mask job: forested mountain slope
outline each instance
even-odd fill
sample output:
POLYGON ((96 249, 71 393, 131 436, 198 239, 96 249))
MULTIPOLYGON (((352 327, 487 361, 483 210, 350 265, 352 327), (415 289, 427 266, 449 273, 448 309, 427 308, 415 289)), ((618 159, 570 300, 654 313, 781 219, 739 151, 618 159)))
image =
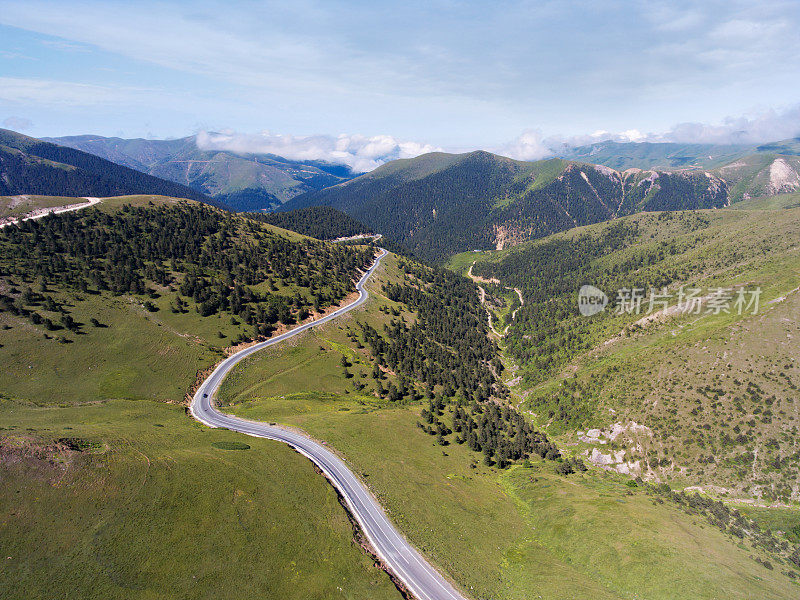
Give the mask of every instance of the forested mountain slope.
POLYGON ((51 196, 90 196, 101 197, 131 194, 150 194, 189 198, 214 204, 213 200, 193 189, 128 168, 90 154, 25 136, 12 131, 0 129, 0 195, 6 196, 28 194, 51 196))
POLYGON ((98 206, 0 229, 0 493, 0 544, 4 549, 0 588, 1 597, 96 597, 121 599, 202 595, 250 598, 266 592, 280 598, 336 597, 342 587, 361 597, 400 600, 401 596, 386 574, 353 541, 353 528, 334 491, 303 457, 278 444, 200 427, 186 415, 182 402, 200 374, 223 358, 227 348, 293 325, 350 297, 362 269, 373 262, 372 248, 330 245, 195 202, 153 196, 104 199, 98 206), (220 562, 220 550, 230 558, 220 562))
MULTIPOLYGON (((0 229, 0 307, 3 315, 21 323, 6 334, 15 337, 25 332, 34 333, 23 346, 35 355, 58 354, 65 343, 76 357, 91 350, 94 337, 107 338, 107 329, 90 323, 103 323, 103 316, 111 305, 116 319, 135 322, 146 316, 173 330, 191 332, 192 337, 211 332, 215 335, 198 347, 209 350, 263 336, 297 322, 342 300, 353 291, 353 278, 372 261, 372 249, 327 244, 194 202, 148 197, 106 199, 97 207, 21 223, 0 229)), ((14 393, 49 384, 46 376, 31 378, 11 367, 14 357, 8 356, 4 387, 14 393)), ((75 398, 78 390, 97 385, 110 365, 69 385, 62 383, 53 397, 75 398)), ((179 400, 195 373, 191 370, 180 375, 165 372, 165 388, 172 390, 182 380, 183 388, 174 400, 179 400)), ((20 351, 18 344, 3 344, 2 353, 20 351)), ((143 380, 136 385, 148 390, 156 382, 143 380)), ((117 342, 136 343, 142 336, 117 342)), ((129 356, 134 362, 140 349, 129 356)))
POLYGON ((554 159, 532 163, 517 161, 480 151, 461 155, 435 153, 403 161, 395 161, 351 181, 294 199, 285 205, 285 209, 317 205, 328 205, 340 209, 427 259, 440 260, 455 252, 473 248, 499 248, 573 227, 601 221, 642 210, 668 210, 721 207, 727 203, 727 185, 709 173, 640 171, 632 169, 621 173, 609 168, 554 159))
POLYGON ((368 227, 339 210, 326 206, 311 207, 284 212, 260 213, 249 213, 245 216, 267 223, 319 239, 331 240, 343 237, 350 237, 355 235, 372 233, 368 227))
POLYGON ((244 154, 198 148, 196 136, 170 140, 126 139, 88 135, 47 138, 55 143, 87 152, 151 175, 182 184, 214 198, 219 202, 236 210, 249 211, 272 209, 300 194, 334 185, 351 177, 349 169, 342 166, 327 164, 320 161, 293 161, 279 156, 244 154))
POLYGON ((390 255, 367 285, 371 296, 365 305, 342 319, 304 333, 294 344, 250 357, 235 368, 220 390, 221 400, 240 417, 295 426, 328 443, 348 459, 407 536, 473 597, 520 600, 537 596, 566 599, 619 599, 643 595, 655 599, 684 597, 715 599, 723 589, 732 598, 781 598, 794 592, 792 556, 796 546, 730 508, 689 493, 683 495, 593 467, 569 445, 556 446, 504 386, 514 379, 493 356, 495 340, 487 338, 488 328, 476 287, 467 279, 390 255), (730 532, 748 529, 743 539, 730 532), (725 532, 717 525, 725 518, 725 532))
POLYGON ((695 485, 720 497, 787 503, 800 501, 797 388, 800 383, 797 312, 800 299, 800 210, 795 208, 772 210, 729 210, 641 214, 563 233, 497 253, 472 254, 474 274, 520 288, 525 300, 503 341, 505 352, 520 366, 518 382, 526 405, 549 430, 578 445, 578 453, 608 468, 675 485, 695 485), (578 291, 587 284, 606 292, 610 304, 597 315, 585 317, 579 312, 578 291), (631 302, 632 290, 639 290, 640 303, 631 302))

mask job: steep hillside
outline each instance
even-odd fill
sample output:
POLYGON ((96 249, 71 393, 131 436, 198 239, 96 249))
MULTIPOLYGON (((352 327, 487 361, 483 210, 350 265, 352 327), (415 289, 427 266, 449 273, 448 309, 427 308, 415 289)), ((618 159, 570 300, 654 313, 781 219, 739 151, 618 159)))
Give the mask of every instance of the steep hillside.
POLYGON ((800 189, 800 156, 781 154, 762 153, 743 157, 713 171, 717 176, 727 181, 730 187, 730 193, 731 203, 752 198, 769 197, 785 193, 790 193, 800 189))
POLYGON ((11 327, 2 331, 0 352, 5 366, 1 392, 18 397, 75 400, 85 393, 92 397, 152 397, 180 401, 201 366, 221 348, 271 334, 330 307, 352 293, 352 279, 371 259, 371 250, 326 244, 193 202, 149 197, 106 199, 97 207, 0 228, 0 315, 11 327), (154 360, 147 353, 155 327, 164 327, 156 337, 166 343, 163 357, 148 368, 149 377, 116 378, 114 373, 135 373, 130 365, 154 360), (105 345, 104 358, 88 358, 94 369, 78 378, 59 380, 65 366, 79 364, 105 345), (181 368, 181 355, 189 349, 193 368, 181 368), (35 378, 27 367, 28 359, 39 365, 35 378), (184 338, 197 341, 185 350, 184 338))
POLYGON ((520 600, 539 597, 565 600, 643 598, 659 599, 692 598, 776 598, 790 597, 797 590, 786 558, 795 550, 766 551, 772 542, 784 543, 783 536, 760 530, 735 512, 692 495, 678 496, 619 475, 572 459, 573 447, 563 445, 564 461, 538 432, 538 450, 523 458, 525 431, 536 431, 522 416, 517 397, 503 399, 503 391, 487 402, 484 397, 501 366, 496 360, 488 373, 482 360, 488 330, 474 285, 390 255, 369 285, 369 301, 343 319, 304 333, 295 344, 251 357, 238 366, 220 390, 221 401, 231 404, 227 409, 247 418, 299 427, 336 448, 361 475, 411 541, 453 578, 469 597, 520 600), (741 522, 750 532, 742 538, 718 528, 716 514, 735 525, 741 522), (451 367, 450 353, 462 357, 451 367))
POLYGON ((302 600, 314 597, 337 598, 344 588, 355 597, 400 600, 401 593, 354 540, 353 527, 333 490, 306 459, 284 445, 201 427, 186 415, 182 401, 200 374, 223 358, 228 347, 288 326, 351 295, 361 268, 372 260, 372 250, 326 244, 190 201, 148 196, 106 199, 94 208, 0 229, 0 545, 4 550, 0 597, 142 599, 158 597, 271 597, 302 600))
POLYGON ((800 299, 800 209, 734 210, 642 214, 564 233, 498 253, 472 254, 473 274, 521 289, 525 300, 503 341, 506 354, 519 366, 516 382, 529 410, 592 461, 609 468, 682 487, 695 485, 722 498, 788 503, 800 501, 797 391, 800 379, 796 316, 800 299), (579 312, 578 292, 586 284, 606 292, 609 306, 591 317, 579 312))
POLYGON ((570 162, 557 159, 535 162, 522 162, 484 152, 475 152, 461 155, 431 154, 403 161, 395 161, 351 181, 311 194, 301 196, 286 204, 284 209, 326 204, 343 211, 427 259, 442 260, 452 253, 474 248, 500 248, 576 226, 602 221, 641 210, 672 210, 726 206, 726 184, 709 173, 644 171, 632 170, 621 173, 607 167, 570 162))
MULTIPOLYGON (((619 170, 642 169, 679 169, 701 179, 710 174, 724 181, 728 189, 728 202, 734 203, 744 199, 771 196, 800 189, 800 137, 762 145, 715 145, 711 144, 635 143, 602 142, 594 145, 566 149, 563 153, 564 157, 607 166, 619 170)), ((682 193, 691 193, 685 189, 682 193)))
POLYGON ((260 213, 247 213, 247 217, 254 219, 319 239, 330 240, 372 233, 368 227, 342 212, 329 206, 321 206, 319 207, 311 207, 284 212, 260 213))
POLYGON ((110 138, 99 136, 84 135, 53 138, 47 140, 61 145, 81 150, 145 173, 190 187, 236 210, 245 211, 272 209, 298 195, 337 184, 350 177, 349 170, 345 167, 313 161, 293 161, 273 155, 242 155, 221 151, 205 151, 198 148, 195 136, 172 140, 157 140, 110 138))
POLYGON ((90 154, 25 136, 8 130, 0 129, 0 195, 10 196, 23 194, 53 196, 90 196, 101 197, 131 194, 153 194, 187 198, 212 203, 211 199, 196 190, 128 168, 90 154))

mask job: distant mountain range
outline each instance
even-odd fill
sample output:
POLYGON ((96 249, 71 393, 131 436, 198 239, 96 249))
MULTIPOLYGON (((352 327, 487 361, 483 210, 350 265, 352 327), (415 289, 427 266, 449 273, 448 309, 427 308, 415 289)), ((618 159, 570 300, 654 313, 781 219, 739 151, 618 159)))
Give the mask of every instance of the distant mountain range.
POLYGON ((285 205, 284 210, 317 205, 328 205, 343 211, 427 259, 441 260, 456 252, 472 249, 499 249, 576 226, 599 222, 644 210, 671 210, 725 207, 729 202, 728 184, 716 175, 701 171, 647 171, 632 169, 621 172, 602 165, 592 165, 559 159, 534 162, 523 162, 480 151, 467 154, 434 153, 407 160, 394 161, 348 182, 311 194, 298 197, 285 205))
POLYGON ((453 253, 470 249, 502 248, 576 226, 589 224, 643 211, 720 208, 744 199, 775 195, 800 189, 800 155, 800 138, 761 146, 724 146, 605 142, 590 147, 572 148, 567 154, 594 162, 559 159, 522 162, 480 151, 467 154, 435 153, 392 162, 348 182, 297 197, 286 204, 282 210, 321 205, 336 207, 427 259, 440 260, 453 253))
POLYGON ((453 253, 471 249, 502 248, 569 228, 594 223, 641 211, 720 208, 744 199, 775 195, 800 189, 800 138, 756 146, 606 142, 562 150, 565 157, 527 163, 481 151, 464 154, 431 153, 411 159, 396 160, 355 178, 346 167, 317 162, 299 162, 271 155, 241 155, 230 152, 198 149, 195 137, 172 140, 121 139, 86 135, 51 139, 50 143, 6 131, 0 139, 3 169, 0 194, 109 195, 116 193, 154 193, 200 199, 242 211, 288 210, 316 206, 335 207, 427 260, 442 260, 453 253))
POLYGON ((773 154, 800 155, 800 137, 773 143, 760 145, 743 145, 685 144, 663 142, 622 142, 605 141, 594 144, 576 147, 564 147, 559 153, 562 158, 603 165, 619 170, 631 168, 652 169, 714 169, 748 156, 773 154))
POLYGON ((102 197, 135 194, 151 194, 187 198, 217 205, 214 200, 194 189, 131 169, 91 154, 26 136, 9 130, 0 129, 0 194, 5 196, 26 194, 75 197, 80 196, 102 197))
MULTIPOLYGON (((184 185, 239 211, 274 210, 296 197, 312 194, 352 179, 354 175, 348 167, 317 161, 295 161, 273 155, 240 154, 218 150, 203 150, 198 148, 196 136, 170 140, 126 139, 88 135, 44 139, 51 142, 93 154, 127 167, 184 185)), ((619 171, 634 169, 661 171, 689 170, 706 172, 726 182, 731 201, 793 190, 798 170, 797 157, 800 153, 800 137, 762 145, 733 145, 617 142, 606 141, 584 146, 561 148, 559 159, 606 166, 619 171)), ((549 170, 545 162, 542 170, 549 170)))
POLYGON ((190 187, 238 211, 272 210, 296 196, 340 183, 354 176, 347 167, 316 161, 294 161, 274 155, 243 155, 217 150, 201 150, 197 145, 195 136, 172 140, 156 140, 111 138, 92 135, 46 138, 51 142, 93 154, 124 166, 190 187))

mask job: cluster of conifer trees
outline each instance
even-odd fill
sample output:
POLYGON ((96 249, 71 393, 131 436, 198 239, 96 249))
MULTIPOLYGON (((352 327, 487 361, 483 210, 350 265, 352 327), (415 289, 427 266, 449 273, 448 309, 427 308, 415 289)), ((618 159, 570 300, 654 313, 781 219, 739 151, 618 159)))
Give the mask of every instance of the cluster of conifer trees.
POLYGON ((504 397, 508 392, 496 376, 502 369, 496 345, 487 335, 487 325, 473 284, 464 278, 443 269, 433 268, 403 260, 401 264, 406 273, 406 280, 401 284, 387 284, 383 291, 389 299, 406 305, 416 313, 416 319, 410 325, 401 318, 395 318, 379 332, 367 324, 362 325, 363 337, 378 365, 432 388, 439 386, 446 398, 459 395, 463 398, 483 402, 494 396, 504 397))
MULTIPOLYGON (((138 294, 155 298, 164 293, 178 292, 171 304, 173 312, 186 312, 192 304, 203 317, 226 311, 253 326, 255 335, 267 334, 278 321, 287 324, 306 317, 311 309, 321 309, 339 301, 352 291, 354 278, 373 260, 374 250, 333 245, 312 240, 292 241, 266 230, 257 223, 206 206, 183 202, 172 206, 125 207, 113 215, 95 209, 32 220, 0 230, 0 274, 27 282, 39 281, 89 293, 138 294)), ((16 297, 10 297, 3 305, 18 304, 16 297)))
MULTIPOLYGON (((667 500, 676 505, 688 514, 704 516, 710 524, 740 540, 746 537, 754 544, 774 556, 777 561, 791 565, 796 568, 800 568, 800 545, 792 543, 785 538, 786 534, 800 540, 800 526, 795 527, 792 531, 785 532, 783 537, 776 536, 770 528, 763 528, 755 521, 749 518, 740 511, 722 502, 694 492, 678 491, 672 490, 667 483, 658 484, 645 482, 639 477, 629 485, 644 486, 646 493, 656 498, 659 503, 667 500)), ((761 564, 770 569, 774 568, 771 563, 757 559, 761 564)))
POLYGON ((383 289, 389 299, 404 304, 416 314, 410 326, 398 311, 381 332, 366 324, 361 324, 363 339, 375 360, 373 375, 381 389, 384 369, 397 375, 382 395, 394 401, 428 398, 428 407, 422 410, 419 426, 444 446, 452 440, 484 455, 484 464, 505 468, 514 461, 524 460, 534 455, 559 461, 561 454, 545 434, 534 429, 515 408, 499 403, 510 394, 498 377, 503 370, 496 345, 489 337, 485 316, 474 283, 449 271, 425 266, 409 261, 400 261, 406 276, 403 284, 387 284, 383 289), (414 382, 421 384, 425 391, 418 390, 414 382))
POLYGON ((371 232, 368 227, 344 213, 330 206, 315 206, 283 212, 259 213, 246 213, 245 216, 280 227, 319 239, 327 240, 358 235, 371 232))
POLYGON ((559 473, 568 474, 586 468, 581 461, 562 460, 558 448, 542 433, 525 420, 521 413, 511 406, 490 401, 481 403, 473 402, 468 407, 463 398, 450 399, 438 394, 429 399, 428 407, 421 411, 422 421, 417 423, 427 434, 436 435, 438 444, 445 446, 450 443, 449 436, 453 433, 455 443, 467 445, 472 451, 482 453, 485 465, 505 468, 515 461, 526 460, 534 455, 547 460, 559 461, 559 473), (442 420, 447 413, 451 417, 449 426, 442 420))

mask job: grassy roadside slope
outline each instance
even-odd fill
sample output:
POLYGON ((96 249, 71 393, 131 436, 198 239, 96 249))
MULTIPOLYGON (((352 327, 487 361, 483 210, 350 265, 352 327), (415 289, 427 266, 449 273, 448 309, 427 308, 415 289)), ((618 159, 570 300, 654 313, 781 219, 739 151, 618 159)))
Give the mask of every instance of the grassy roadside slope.
MULTIPOLYGON (((399 280, 395 260, 388 260, 368 285, 371 300, 339 321, 306 333, 292 342, 257 355, 239 365, 220 389, 221 400, 240 416, 298 427, 333 446, 362 477, 406 536, 473 598, 681 598, 688 588, 695 598, 789 598, 798 591, 789 578, 755 563, 749 555, 758 551, 740 546, 717 530, 666 505, 654 503, 639 490, 631 490, 618 475, 599 472, 566 478, 554 474, 552 463, 534 461, 531 467, 500 471, 478 463, 474 454, 461 444, 439 445, 417 426, 420 406, 394 404, 357 391, 353 383, 369 370, 365 352, 349 335, 362 320, 379 330, 387 317, 380 307, 402 308, 381 295, 382 282, 399 280), (354 378, 343 377, 340 359, 347 356, 354 378)), ((414 315, 401 310, 407 320, 414 315)))
POLYGON ((0 544, 3 548, 3 568, 0 572, 0 596, 35 598, 73 597, 90 598, 234 598, 257 597, 308 599, 401 598, 394 586, 353 541, 353 529, 333 490, 305 459, 281 444, 202 427, 188 419, 181 408, 151 402, 113 401, 61 408, 37 406, 0 400, 0 544), (224 450, 212 444, 233 441, 249 445, 247 450, 224 450), (77 442, 86 448, 82 451, 70 450, 66 444, 77 442))
MULTIPOLYGON (((0 311, 0 536, 3 555, 0 573, 0 598, 223 598, 268 597, 292 599, 400 599, 399 591, 356 542, 350 521, 331 488, 307 460, 283 445, 199 426, 179 406, 197 371, 213 365, 235 338, 250 331, 241 320, 219 315, 202 316, 192 307, 178 314, 169 309, 175 293, 160 286, 157 298, 129 293, 80 293, 49 281, 43 293, 82 325, 77 333, 63 328, 51 333, 21 314, 0 311), (224 449, 243 441, 249 450, 224 449), (148 299, 156 310, 143 306, 148 299)), ((94 209, 113 214, 125 204, 140 207, 179 205, 181 201, 152 195, 106 199, 94 209)), ((15 295, 29 285, 39 292, 39 281, 11 269, 0 276, 0 293, 15 295)), ((290 281, 278 282, 274 294, 293 295, 304 290, 290 281)), ((40 299, 32 309, 58 323, 59 312, 49 311, 40 299)), ((297 242, 304 237, 264 224, 263 229, 297 242)))
POLYGON ((44 208, 51 208, 87 202, 85 198, 50 196, 25 195, 23 196, 0 196, 0 219, 23 216, 37 209, 44 208))

